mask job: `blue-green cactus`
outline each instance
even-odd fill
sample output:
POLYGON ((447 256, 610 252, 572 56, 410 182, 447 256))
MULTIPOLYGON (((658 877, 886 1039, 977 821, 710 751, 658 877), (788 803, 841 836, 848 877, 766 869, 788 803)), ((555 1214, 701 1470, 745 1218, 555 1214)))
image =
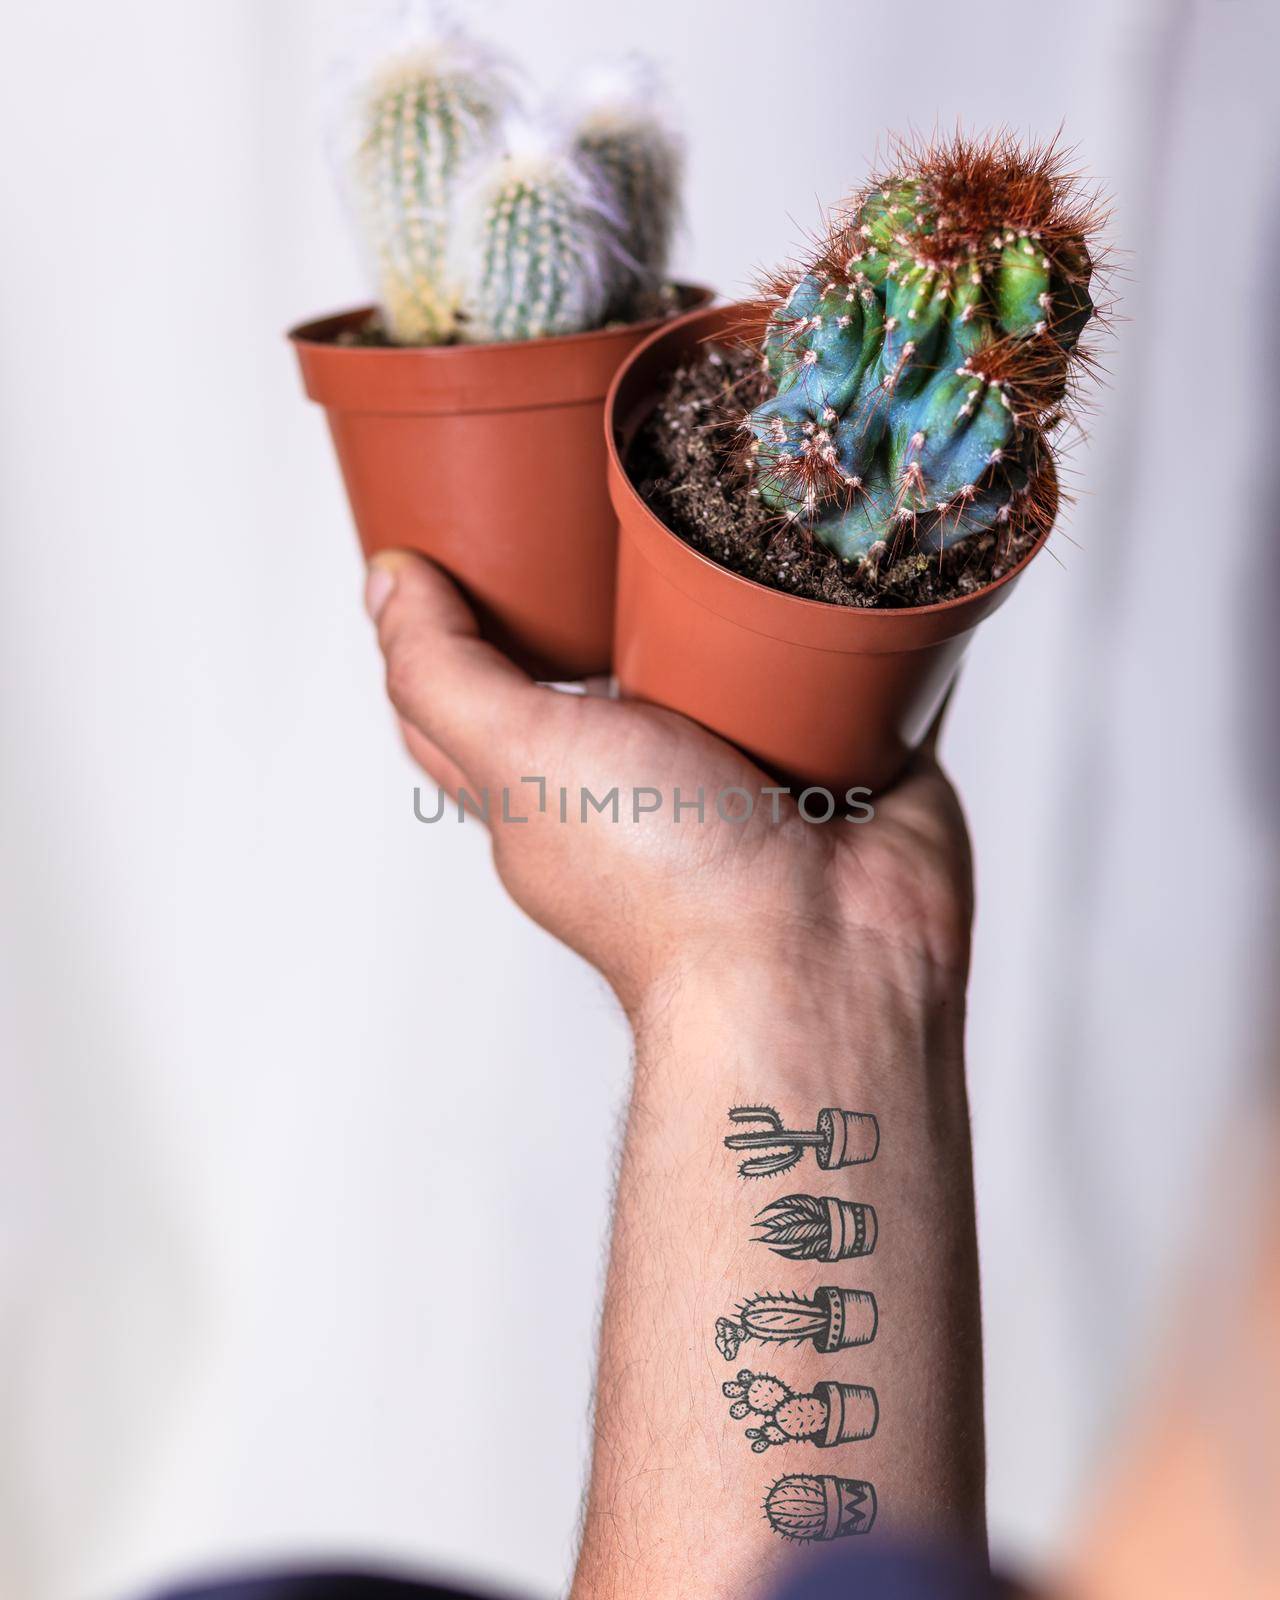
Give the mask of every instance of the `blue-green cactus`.
POLYGON ((818 253, 796 276, 778 285, 764 340, 762 361, 775 390, 746 420, 756 463, 756 491, 767 507, 799 522, 847 562, 941 550, 977 531, 1045 514, 1048 435, 1061 417, 1081 334, 1095 311, 1089 292, 1096 208, 1063 169, 1056 152, 1022 149, 1004 137, 980 142, 958 138, 940 147, 904 152, 903 167, 866 190, 839 216, 818 253))

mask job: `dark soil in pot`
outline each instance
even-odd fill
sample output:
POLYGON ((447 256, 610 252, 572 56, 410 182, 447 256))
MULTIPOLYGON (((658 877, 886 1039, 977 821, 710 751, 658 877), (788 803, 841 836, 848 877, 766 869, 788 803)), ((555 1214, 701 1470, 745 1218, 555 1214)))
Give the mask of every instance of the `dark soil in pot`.
POLYGON ((898 608, 930 605, 972 594, 994 581, 1029 554, 1038 537, 1035 528, 1014 526, 996 533, 974 534, 940 555, 913 555, 882 565, 878 573, 846 563, 802 528, 769 513, 752 494, 750 459, 740 446, 739 419, 769 393, 757 352, 714 343, 696 359, 676 367, 628 454, 627 467, 640 494, 666 525, 692 547, 733 572, 788 593, 833 604, 865 608, 898 608))

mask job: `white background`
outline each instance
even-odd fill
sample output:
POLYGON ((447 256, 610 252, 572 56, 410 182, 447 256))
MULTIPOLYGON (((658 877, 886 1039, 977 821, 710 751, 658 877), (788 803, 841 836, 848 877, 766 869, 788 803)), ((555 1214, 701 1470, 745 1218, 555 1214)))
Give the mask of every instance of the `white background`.
MULTIPOLYGON (((364 296, 321 146, 325 64, 344 38, 341 0, 70 0, 12 8, 0 57, 5 239, 0 264, 4 948, 0 1162, 0 1591, 30 1600, 126 1594, 180 1571, 283 1555, 392 1561, 486 1575, 550 1595, 568 1570, 583 1470, 593 1331, 627 1037, 597 979, 503 902, 477 827, 423 829, 384 704, 355 545, 320 414, 303 403, 283 328, 364 296)), ((647 0, 643 7, 549 0, 477 8, 477 20, 547 78, 626 44, 664 60, 691 133, 685 272, 734 293, 862 174, 883 128, 996 122, 1069 139, 1116 193, 1124 317, 1091 444, 1076 453, 1077 511, 973 649, 947 739, 976 837, 981 894, 970 1043, 988 1340, 992 1524, 999 1549, 1034 1558, 1065 1542, 1142 1355, 1174 1254, 1219 1193, 1211 1170, 1233 1107, 1246 1099, 1264 961, 1266 765, 1257 743, 1276 719, 1260 634, 1276 558, 1276 34, 1265 3, 916 4, 647 0)))

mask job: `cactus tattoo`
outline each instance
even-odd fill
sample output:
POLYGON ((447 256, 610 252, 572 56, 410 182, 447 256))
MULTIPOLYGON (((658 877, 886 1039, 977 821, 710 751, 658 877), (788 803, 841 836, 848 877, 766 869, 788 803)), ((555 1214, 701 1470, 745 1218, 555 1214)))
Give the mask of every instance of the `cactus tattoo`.
POLYGON ((799 1395, 775 1377, 744 1369, 722 1386, 725 1397, 733 1401, 728 1413, 736 1420, 752 1418, 755 1425, 744 1430, 754 1452, 761 1453, 773 1446, 793 1442, 811 1442, 823 1448, 866 1439, 875 1434, 879 1413, 875 1391, 867 1387, 823 1381, 810 1393, 799 1395))
POLYGON ((1067 172, 1059 149, 1025 147, 1006 135, 897 147, 895 163, 838 213, 811 258, 767 287, 773 304, 763 344, 763 364, 774 390, 743 423, 755 464, 755 492, 768 508, 803 525, 848 563, 940 551, 975 532, 996 529, 1014 519, 1046 528, 1054 507, 1051 438, 1071 411, 1077 375, 1090 359, 1079 340, 1096 312, 1090 290, 1101 218, 1098 198, 1067 172))
POLYGON ((773 1201, 758 1214, 756 1239, 781 1256, 794 1260, 818 1260, 830 1263, 872 1254, 877 1241, 878 1225, 875 1209, 868 1205, 826 1197, 796 1194, 773 1201))
POLYGON ((743 1342, 750 1340, 783 1344, 810 1341, 823 1353, 868 1344, 875 1338, 878 1322, 877 1304, 872 1293, 824 1285, 816 1290, 812 1299, 797 1295, 765 1294, 749 1297, 738 1310, 737 1318, 723 1317, 716 1319, 716 1346, 726 1361, 735 1359, 743 1342))
POLYGON ((879 1129, 875 1116, 828 1107, 819 1112, 814 1132, 786 1131, 777 1110, 765 1105, 732 1108, 728 1114, 731 1124, 762 1124, 757 1132, 732 1134, 724 1139, 725 1148, 735 1151, 763 1151, 740 1162, 739 1174, 747 1179, 781 1174, 797 1164, 806 1148, 813 1148, 820 1169, 831 1170, 874 1160, 879 1148, 879 1129))
POLYGON ((797 1474, 783 1477, 773 1484, 766 1495, 764 1514, 773 1531, 784 1538, 798 1542, 835 1539, 869 1532, 875 1520, 877 1505, 874 1487, 869 1482, 835 1477, 797 1474))

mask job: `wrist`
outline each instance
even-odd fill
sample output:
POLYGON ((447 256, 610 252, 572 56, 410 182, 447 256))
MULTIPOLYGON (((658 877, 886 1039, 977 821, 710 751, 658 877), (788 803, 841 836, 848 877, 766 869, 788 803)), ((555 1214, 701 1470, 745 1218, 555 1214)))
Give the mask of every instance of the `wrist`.
POLYGON ((965 985, 964 975, 936 966, 923 957, 874 939, 836 946, 772 941, 746 950, 722 944, 703 950, 686 949, 627 1004, 639 1061, 659 1056, 698 1060, 739 1073, 746 1089, 750 1078, 782 1078, 819 1094, 846 1087, 851 1073, 860 1079, 904 1078, 917 1069, 935 1075, 962 1074, 965 985))

